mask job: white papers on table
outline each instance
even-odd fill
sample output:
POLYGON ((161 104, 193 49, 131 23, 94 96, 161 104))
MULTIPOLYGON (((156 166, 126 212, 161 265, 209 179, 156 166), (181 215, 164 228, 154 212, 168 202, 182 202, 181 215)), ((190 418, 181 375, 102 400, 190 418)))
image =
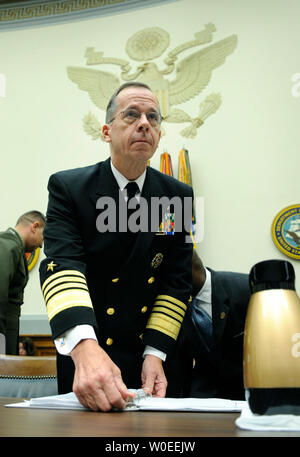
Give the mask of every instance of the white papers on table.
MULTIPOLYGON (((148 411, 182 411, 225 412, 237 412, 241 411, 246 401, 239 401, 215 398, 167 398, 147 397, 145 398, 139 398, 133 401, 126 407, 124 411, 135 411, 139 410, 148 411)), ((13 407, 55 409, 87 410, 78 400, 75 394, 72 392, 67 394, 44 397, 36 398, 29 400, 22 401, 21 403, 15 403, 4 405, 8 407, 13 407)))
POLYGON ((165 398, 149 397, 139 400, 136 409, 154 411, 201 411, 230 412, 241 411, 244 403, 243 401, 237 401, 225 399, 213 398, 165 398))
POLYGON ((15 403, 4 405, 10 407, 33 408, 56 409, 87 410, 78 400, 74 393, 72 391, 71 393, 44 397, 33 398, 30 400, 25 400, 19 403, 15 403))

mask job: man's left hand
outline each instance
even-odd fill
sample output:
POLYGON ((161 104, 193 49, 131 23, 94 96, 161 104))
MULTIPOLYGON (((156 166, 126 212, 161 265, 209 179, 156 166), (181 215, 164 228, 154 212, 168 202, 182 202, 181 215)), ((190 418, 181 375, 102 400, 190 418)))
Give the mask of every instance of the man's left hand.
POLYGON ((146 355, 143 363, 142 370, 142 388, 147 389, 147 391, 155 397, 165 397, 166 393, 167 385, 167 381, 162 364, 162 360, 154 355, 146 355))

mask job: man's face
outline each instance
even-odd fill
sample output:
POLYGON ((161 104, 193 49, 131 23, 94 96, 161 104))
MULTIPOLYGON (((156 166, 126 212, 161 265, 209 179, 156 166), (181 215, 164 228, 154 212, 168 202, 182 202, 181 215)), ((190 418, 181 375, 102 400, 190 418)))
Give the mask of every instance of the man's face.
POLYGON ((152 157, 158 145, 161 134, 160 125, 152 126, 145 114, 152 112, 159 113, 159 105, 153 93, 145 88, 137 87, 129 87, 120 92, 117 98, 118 103, 113 122, 104 126, 103 131, 104 137, 107 142, 111 143, 111 155, 113 163, 117 166, 125 163, 133 165, 137 163, 147 165, 147 161, 152 157), (126 111, 128 108, 132 108, 142 113, 140 118, 131 123, 126 122, 122 117, 122 112, 126 111))
POLYGON ((28 252, 32 252, 36 249, 38 248, 42 248, 43 244, 43 234, 44 226, 42 226, 37 222, 36 222, 32 224, 31 225, 25 240, 25 251, 28 252))

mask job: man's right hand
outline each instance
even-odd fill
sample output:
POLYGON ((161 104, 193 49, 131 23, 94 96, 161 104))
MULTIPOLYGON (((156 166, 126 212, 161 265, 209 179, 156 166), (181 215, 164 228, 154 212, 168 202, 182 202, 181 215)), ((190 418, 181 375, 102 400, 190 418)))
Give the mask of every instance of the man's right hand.
POLYGON ((86 339, 79 342, 71 352, 71 356, 75 365, 75 373, 73 385, 73 391, 82 405, 95 411, 99 410, 108 411, 114 407, 120 409, 124 409, 126 405, 126 401, 134 396, 127 388, 122 379, 120 370, 113 362, 104 350, 98 344, 95 340, 90 339, 86 339))

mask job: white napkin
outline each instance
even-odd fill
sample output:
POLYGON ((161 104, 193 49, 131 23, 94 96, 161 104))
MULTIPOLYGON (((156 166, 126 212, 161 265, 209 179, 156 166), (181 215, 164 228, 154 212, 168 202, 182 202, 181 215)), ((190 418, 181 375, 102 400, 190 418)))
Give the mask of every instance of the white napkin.
POLYGON ((236 420, 235 422, 238 427, 245 430, 268 431, 300 431, 300 416, 289 414, 267 415, 261 415, 253 414, 249 407, 250 406, 246 403, 243 408, 240 416, 236 420))

